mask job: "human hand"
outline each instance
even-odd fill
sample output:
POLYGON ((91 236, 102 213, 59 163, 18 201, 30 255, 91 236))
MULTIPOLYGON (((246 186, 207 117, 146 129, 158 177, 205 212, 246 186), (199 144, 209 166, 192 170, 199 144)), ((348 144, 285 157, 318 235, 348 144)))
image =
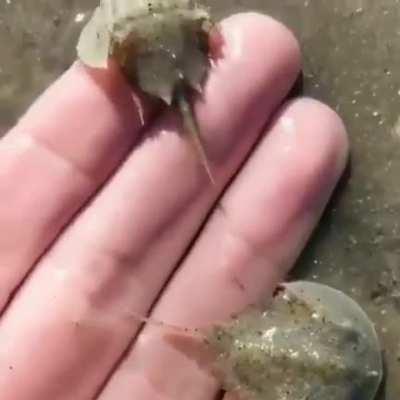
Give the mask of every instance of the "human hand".
POLYGON ((202 166, 184 136, 180 135, 179 119, 169 109, 155 119, 153 104, 144 98, 145 126, 142 130, 137 106, 130 89, 114 67, 107 71, 90 71, 77 63, 47 91, 0 143, 1 236, 0 241, 0 306, 6 309, 0 320, 0 393, 3 400, 79 400, 172 399, 181 400, 214 399, 218 392, 218 383, 162 340, 157 329, 149 325, 140 331, 141 324, 131 314, 146 315, 153 305, 151 317, 181 326, 196 327, 224 318, 271 292, 292 266, 317 222, 344 167, 347 153, 347 141, 343 124, 333 111, 312 99, 299 99, 283 105, 270 121, 296 79, 300 66, 298 44, 285 28, 270 18, 256 14, 240 14, 227 19, 221 24, 224 38, 223 58, 217 61, 205 86, 204 97, 196 103, 196 115, 217 182, 216 186, 210 185, 202 166), (212 207, 223 190, 223 213, 212 207))

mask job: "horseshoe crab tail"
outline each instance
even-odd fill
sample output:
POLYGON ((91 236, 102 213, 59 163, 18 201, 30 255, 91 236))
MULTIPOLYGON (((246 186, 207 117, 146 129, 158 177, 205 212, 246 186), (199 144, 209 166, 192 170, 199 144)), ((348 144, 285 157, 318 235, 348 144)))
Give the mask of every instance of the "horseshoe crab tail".
POLYGON ((192 142, 200 158, 206 172, 212 184, 215 186, 216 182, 213 174, 211 170, 209 161, 206 154, 203 144, 201 141, 199 129, 194 117, 192 108, 187 98, 187 94, 182 85, 180 85, 181 87, 177 89, 176 98, 178 107, 181 114, 185 131, 191 136, 192 142))

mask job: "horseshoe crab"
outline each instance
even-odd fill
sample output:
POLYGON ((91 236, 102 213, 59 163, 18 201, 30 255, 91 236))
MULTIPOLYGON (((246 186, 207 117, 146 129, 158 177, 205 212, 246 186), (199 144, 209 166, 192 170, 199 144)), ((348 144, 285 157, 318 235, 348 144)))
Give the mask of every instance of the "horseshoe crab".
POLYGON ((249 307, 231 320, 223 323, 217 323, 208 328, 191 330, 164 325, 171 333, 165 333, 166 341, 179 351, 199 364, 200 368, 214 375, 220 382, 224 390, 230 393, 230 399, 241 400, 371 400, 375 399, 383 377, 383 364, 379 341, 373 325, 359 305, 342 292, 321 284, 303 281, 298 281, 281 285, 272 299, 265 307, 249 307))
POLYGON ((383 369, 380 346, 373 325, 359 305, 341 292, 321 284, 303 281, 283 284, 266 309, 261 311, 257 308, 250 309, 228 323, 216 325, 207 336, 207 345, 217 355, 214 368, 222 381, 224 389, 235 393, 240 400, 374 400, 381 382, 383 369))
POLYGON ((109 58, 115 59, 130 82, 134 83, 147 94, 162 99, 168 106, 175 104, 181 112, 184 128, 191 137, 211 181, 214 182, 205 151, 200 139, 199 130, 188 98, 190 89, 200 92, 210 66, 209 47, 209 35, 212 25, 208 10, 191 0, 101 0, 92 17, 81 33, 77 48, 78 56, 83 63, 93 68, 107 68, 109 58))

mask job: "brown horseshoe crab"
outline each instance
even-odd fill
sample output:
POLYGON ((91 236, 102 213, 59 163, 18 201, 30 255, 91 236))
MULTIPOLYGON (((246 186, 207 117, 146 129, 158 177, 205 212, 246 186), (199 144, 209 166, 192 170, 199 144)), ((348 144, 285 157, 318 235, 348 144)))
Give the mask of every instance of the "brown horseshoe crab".
POLYGON ((198 127, 188 100, 189 88, 200 92, 210 66, 208 39, 208 35, 212 26, 208 10, 191 0, 101 0, 92 17, 81 33, 77 48, 78 56, 83 63, 94 68, 106 68, 108 59, 112 58, 117 61, 128 80, 135 83, 146 93, 161 99, 168 105, 175 104, 181 112, 184 128, 191 136, 210 179, 214 182, 205 151, 201 142, 198 127))
POLYGON ((299 281, 283 285, 264 312, 257 309, 251 309, 243 313, 229 323, 215 326, 207 337, 208 346, 216 353, 216 370, 222 379, 224 390, 236 392, 239 399, 247 400, 374 400, 381 382, 383 370, 380 345, 373 325, 364 312, 354 301, 339 291, 317 283, 299 281))
POLYGON ((165 333, 166 340, 174 347, 198 363, 201 368, 212 374, 221 382, 222 388, 238 400, 374 400, 381 383, 383 374, 383 365, 380 346, 373 324, 357 303, 341 292, 321 284, 303 281, 281 284, 277 293, 265 307, 250 307, 229 321, 215 324, 203 330, 190 330, 164 325, 171 333, 165 333))

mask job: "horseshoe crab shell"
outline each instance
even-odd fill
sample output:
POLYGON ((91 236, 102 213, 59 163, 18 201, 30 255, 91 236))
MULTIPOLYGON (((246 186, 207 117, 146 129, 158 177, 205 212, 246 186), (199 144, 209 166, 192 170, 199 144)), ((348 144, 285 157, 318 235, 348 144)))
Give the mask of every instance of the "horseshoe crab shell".
POLYGON ((92 18, 82 32, 78 45, 78 56, 85 64, 97 68, 105 68, 109 57, 115 58, 122 67, 129 78, 134 79, 144 91, 164 100, 167 104, 171 104, 177 86, 183 81, 198 91, 206 75, 209 64, 209 60, 207 56, 207 28, 210 18, 207 10, 187 0, 103 0, 95 11, 92 18))
POLYGON ((362 309, 351 299, 341 292, 321 284, 301 281, 284 284, 265 312, 255 309, 245 312, 228 324, 216 326, 208 336, 207 341, 210 348, 217 353, 216 369, 222 378, 224 389, 238 393, 238 398, 245 400, 368 400, 374 399, 382 379, 382 363, 380 346, 374 327, 362 309))
POLYGON ((214 181, 200 138, 199 131, 187 98, 187 87, 200 92, 210 66, 208 54, 208 34, 211 27, 211 20, 207 9, 189 0, 101 0, 92 17, 81 33, 77 48, 78 56, 83 63, 94 68, 106 68, 108 59, 112 58, 117 61, 128 80, 135 83, 146 93, 161 99, 169 106, 175 101, 182 115, 185 129, 191 136, 205 168, 212 182, 214 181))

